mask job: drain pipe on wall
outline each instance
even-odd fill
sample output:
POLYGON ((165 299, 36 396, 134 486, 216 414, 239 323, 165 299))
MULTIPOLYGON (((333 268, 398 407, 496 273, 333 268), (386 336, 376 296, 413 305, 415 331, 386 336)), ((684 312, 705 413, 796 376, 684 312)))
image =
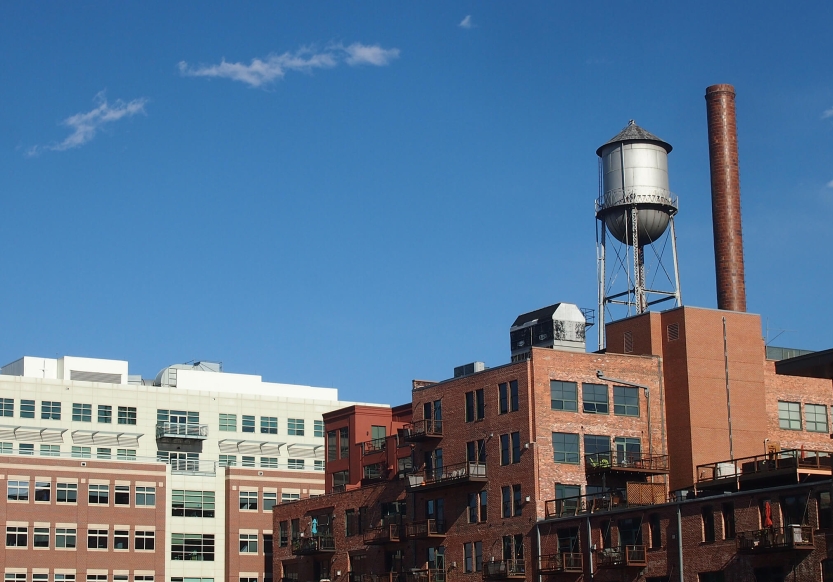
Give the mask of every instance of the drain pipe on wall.
POLYGON ((677 502, 677 541, 678 549, 679 571, 679 582, 685 582, 684 574, 683 555, 682 530, 681 513, 681 504, 677 502))

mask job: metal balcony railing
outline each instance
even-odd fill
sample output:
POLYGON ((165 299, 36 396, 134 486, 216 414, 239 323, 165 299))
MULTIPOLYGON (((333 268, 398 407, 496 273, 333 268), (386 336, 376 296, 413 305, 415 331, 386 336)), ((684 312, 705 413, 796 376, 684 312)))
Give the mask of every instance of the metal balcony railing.
POLYGON ((490 561, 483 563, 483 580, 489 580, 524 578, 526 570, 524 561, 521 559, 510 559, 512 560, 490 561))
POLYGON ((427 520, 416 521, 405 525, 405 532, 407 537, 414 538, 445 537, 444 521, 433 519, 425 519, 427 520))
POLYGON ((426 438, 438 438, 443 436, 443 420, 426 419, 424 420, 418 420, 406 425, 403 430, 403 436, 404 440, 409 442, 422 440, 426 438))
POLYGON ((387 437, 383 437, 379 438, 366 441, 361 443, 362 451, 362 455, 369 455, 378 452, 386 450, 387 437))
POLYGON ((333 535, 321 534, 323 535, 305 536, 298 536, 292 538, 292 555, 310 555, 314 554, 335 552, 335 545, 333 535))
POLYGON ((423 570, 413 570, 404 572, 404 582, 446 582, 446 574, 445 570, 439 569, 427 569, 423 570))
POLYGON ((738 532, 736 538, 738 551, 744 553, 765 553, 770 551, 789 550, 814 550, 813 530, 811 526, 790 525, 785 527, 776 528, 774 527, 745 532, 738 532))
POLYGON ((413 488, 428 486, 441 486, 453 484, 460 482, 473 481, 483 482, 487 481, 487 477, 486 464, 479 462, 466 462, 445 466, 430 470, 425 469, 412 473, 408 475, 408 487, 413 488))
POLYGON ((587 473, 600 473, 615 470, 652 474, 663 474, 669 472, 668 455, 657 455, 651 456, 638 453, 632 453, 613 451, 585 455, 585 469, 587 473))
POLYGON ((543 573, 576 572, 583 572, 583 559, 581 553, 573 552, 563 552, 561 553, 541 556, 540 566, 539 570, 543 573))
POLYGON ((643 567, 647 566, 647 554, 645 545, 626 545, 617 547, 605 548, 597 553, 598 565, 600 568, 605 567, 643 567))
POLYGON ((706 485, 710 482, 728 479, 741 480, 762 478, 790 473, 816 474, 829 476, 833 465, 833 453, 827 451, 813 450, 788 449, 771 453, 699 465, 696 469, 698 487, 706 485))
POLYGON ((203 440, 208 437, 208 425, 204 424, 190 423, 161 422, 156 424, 156 438, 198 439, 203 440))

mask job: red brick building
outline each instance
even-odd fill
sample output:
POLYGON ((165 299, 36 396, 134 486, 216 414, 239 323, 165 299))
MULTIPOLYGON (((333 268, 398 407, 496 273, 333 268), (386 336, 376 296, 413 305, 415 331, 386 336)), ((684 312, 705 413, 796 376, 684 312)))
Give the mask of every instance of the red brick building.
POLYGON ((830 455, 829 426, 830 377, 809 377, 800 366, 789 375, 778 373, 776 362, 767 360, 758 315, 684 307, 660 313, 649 313, 608 324, 606 353, 584 353, 571 350, 531 348, 528 359, 441 382, 414 382, 411 403, 392 409, 345 409, 325 415, 327 495, 275 507, 275 575, 290 580, 370 580, 381 577, 411 582, 487 579, 597 578, 601 580, 754 580, 767 571, 796 574, 797 579, 818 580, 826 553, 824 533, 829 526, 830 455), (680 576, 680 540, 684 576, 680 576), (768 501, 770 524, 763 508, 768 501))

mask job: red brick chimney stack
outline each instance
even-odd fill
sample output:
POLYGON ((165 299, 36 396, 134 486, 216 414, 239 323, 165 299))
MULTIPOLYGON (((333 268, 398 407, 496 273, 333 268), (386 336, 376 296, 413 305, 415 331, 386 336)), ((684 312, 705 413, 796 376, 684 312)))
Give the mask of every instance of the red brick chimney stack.
POLYGON ((745 312, 746 306, 744 266, 742 235, 738 154, 734 86, 727 84, 720 84, 707 87, 705 97, 707 104, 708 130, 712 201, 712 209, 718 309, 745 312))

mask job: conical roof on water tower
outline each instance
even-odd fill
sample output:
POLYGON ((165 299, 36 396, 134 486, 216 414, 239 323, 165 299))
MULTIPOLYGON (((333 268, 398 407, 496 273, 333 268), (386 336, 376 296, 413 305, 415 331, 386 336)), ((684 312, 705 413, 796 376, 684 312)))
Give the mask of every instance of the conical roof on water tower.
POLYGON ((667 154, 673 149, 670 144, 637 125, 632 119, 621 132, 597 149, 596 153, 601 158, 602 190, 598 203, 597 214, 604 222, 611 235, 618 240, 630 246, 633 242, 630 210, 635 204, 638 210, 638 242, 640 246, 656 241, 667 229, 670 216, 676 213, 677 205, 669 188, 667 154))

